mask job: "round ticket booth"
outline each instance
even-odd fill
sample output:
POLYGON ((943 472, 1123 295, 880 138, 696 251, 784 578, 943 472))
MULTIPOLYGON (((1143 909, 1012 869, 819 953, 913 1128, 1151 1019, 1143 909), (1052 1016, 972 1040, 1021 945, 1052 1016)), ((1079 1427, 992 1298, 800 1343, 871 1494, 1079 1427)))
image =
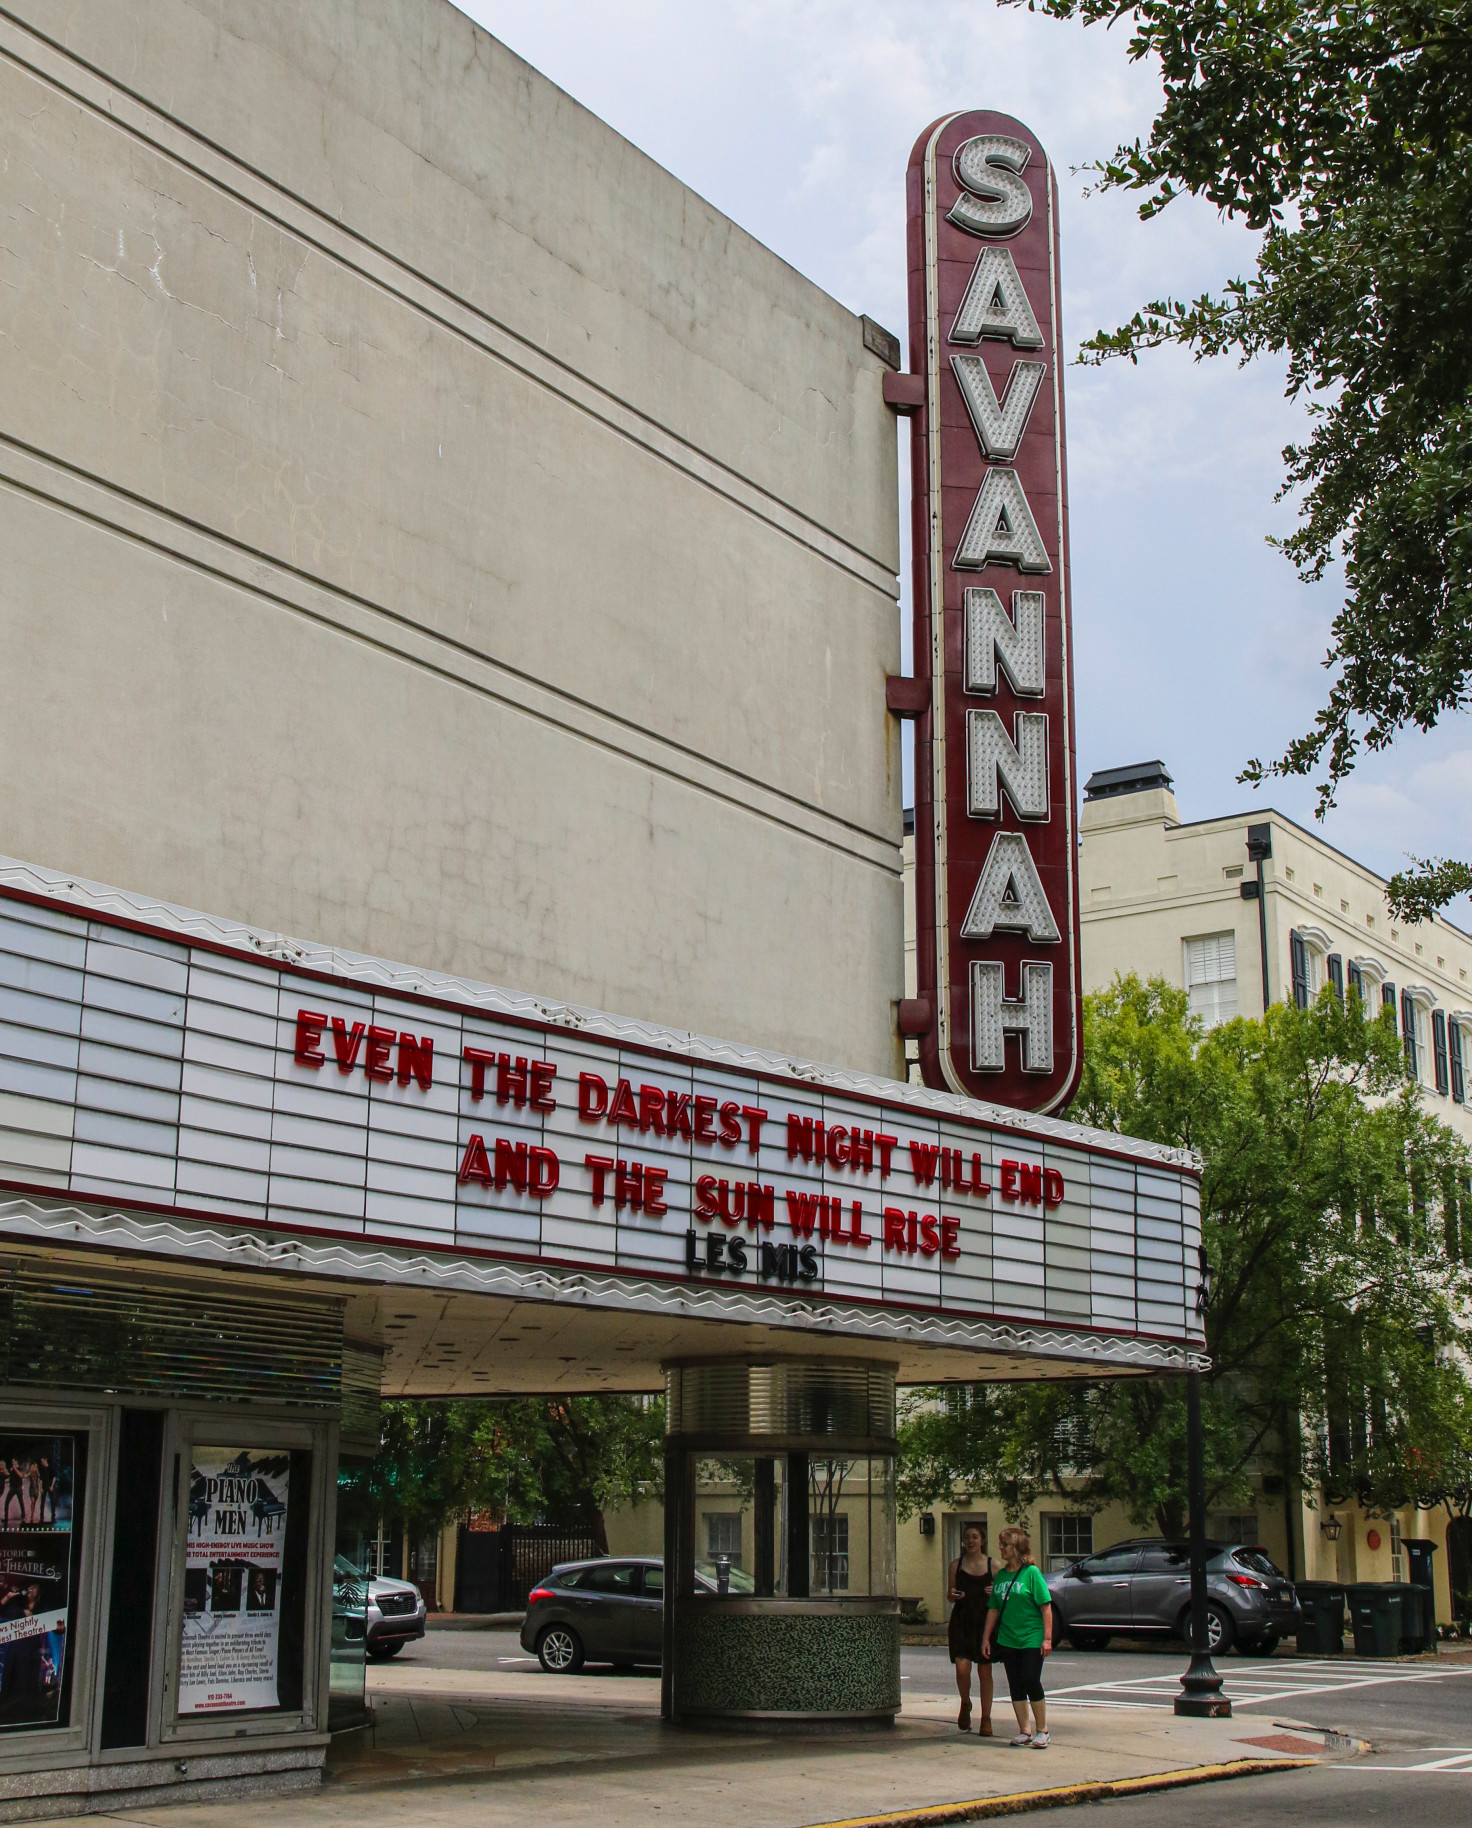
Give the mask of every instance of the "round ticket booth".
POLYGON ((666 1576, 663 1709, 666 1719, 706 1727, 890 1727, 900 1706, 899 1606, 896 1595, 895 1370, 872 1361, 766 1359, 760 1362, 685 1362, 666 1365, 666 1576))

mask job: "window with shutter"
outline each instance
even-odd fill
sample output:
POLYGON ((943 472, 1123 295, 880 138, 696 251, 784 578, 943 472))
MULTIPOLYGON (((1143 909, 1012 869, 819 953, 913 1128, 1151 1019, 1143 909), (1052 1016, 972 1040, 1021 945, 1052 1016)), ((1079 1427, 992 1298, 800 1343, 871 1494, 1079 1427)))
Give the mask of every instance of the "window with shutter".
POLYGON ((1402 991, 1401 996, 1401 1019, 1406 1071, 1413 1080, 1419 1078, 1419 1065, 1417 1039, 1417 1014, 1415 1004, 1408 991, 1402 991))
POLYGON ((1238 1013, 1238 1000, 1235 955, 1235 934, 1227 933, 1189 938, 1183 941, 1185 976, 1190 1014, 1200 1017, 1208 1029, 1235 1018, 1238 1013))
POLYGON ((1299 1010, 1307 1010, 1309 1003, 1309 973, 1308 950, 1302 935, 1296 930, 1290 933, 1291 975, 1294 1000, 1299 1010))
POLYGON ((1364 986, 1363 975, 1358 964, 1352 961, 1347 966, 1348 987, 1351 994, 1357 996, 1364 1002, 1364 986))
POLYGON ((1450 1025, 1449 1042, 1451 1096, 1456 1103, 1465 1103, 1465 1080, 1464 1073, 1462 1031, 1460 1022, 1454 1019, 1450 1025))
POLYGON ((1341 1004, 1344 1000, 1344 967, 1341 955, 1332 953, 1327 955, 1325 962, 1327 980, 1341 1004))
POLYGON ((1449 1089, 1449 1069, 1447 1028, 1446 1017, 1442 1011, 1438 1010, 1432 1012, 1432 1029, 1435 1087, 1439 1094, 1446 1095, 1449 1089))
POLYGON ((1381 986, 1382 1004, 1382 1020, 1385 1010, 1389 1010, 1390 1025, 1393 1030, 1396 1026, 1396 1017, 1397 997, 1396 988, 1393 983, 1385 982, 1381 986))

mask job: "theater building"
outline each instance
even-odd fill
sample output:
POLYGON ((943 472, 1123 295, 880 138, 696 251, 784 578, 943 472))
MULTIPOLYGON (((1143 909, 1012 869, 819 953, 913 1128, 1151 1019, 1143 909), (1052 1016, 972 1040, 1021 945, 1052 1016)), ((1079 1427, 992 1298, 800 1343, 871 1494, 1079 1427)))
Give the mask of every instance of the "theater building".
POLYGON ((1178 1372, 1197 1353, 1198 1183, 1189 1159, 904 1079, 900 726, 885 705, 899 656, 894 337, 828 297, 440 0, 15 0, 0 23, 0 653, 7 681, 0 832, 0 1811, 17 1817, 316 1782, 332 1727, 363 1717, 352 1580, 333 1577, 339 1459, 372 1450, 381 1395, 664 1390, 668 1409, 664 1706, 672 1720, 891 1720, 899 1704, 894 1459, 896 1386, 923 1380, 1178 1372), (692 1576, 702 1464, 734 1466, 752 1543, 753 1592, 704 1596, 692 1576), (838 1495, 850 1528, 838 1583, 838 1495))

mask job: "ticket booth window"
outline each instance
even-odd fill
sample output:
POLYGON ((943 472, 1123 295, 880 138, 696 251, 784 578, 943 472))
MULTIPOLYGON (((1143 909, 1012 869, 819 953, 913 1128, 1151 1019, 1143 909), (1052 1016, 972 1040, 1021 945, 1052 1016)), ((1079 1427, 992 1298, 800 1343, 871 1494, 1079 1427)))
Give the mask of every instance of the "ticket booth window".
POLYGON ((691 1593, 693 1598, 891 1596, 896 1592, 893 1459, 888 1456, 824 1456, 803 1453, 733 1454, 696 1462, 696 1552, 691 1593))

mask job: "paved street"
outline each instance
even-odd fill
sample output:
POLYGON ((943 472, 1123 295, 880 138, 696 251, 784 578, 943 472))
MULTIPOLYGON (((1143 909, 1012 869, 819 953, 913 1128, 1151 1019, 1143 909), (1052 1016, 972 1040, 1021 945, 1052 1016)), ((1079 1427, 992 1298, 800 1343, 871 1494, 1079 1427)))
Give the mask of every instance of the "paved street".
MULTIPOLYGON (((1225 1657, 1219 1665, 1238 1713, 1344 1730, 1385 1747, 1472 1746, 1472 1661, 1449 1657, 1438 1663, 1305 1659, 1282 1651, 1274 1658, 1225 1657)), ((1051 1701, 1060 1709, 1170 1708, 1178 1688, 1186 1653, 1128 1649, 1104 1652, 1060 1652, 1049 1659, 1046 1678, 1051 1701)), ((391 1665, 396 1671, 419 1667, 476 1671, 533 1671, 537 1661, 522 1650, 514 1631, 433 1631, 420 1643, 411 1646, 391 1665)), ((943 1647, 907 1646, 903 1653, 902 1680, 906 1697, 948 1697, 955 1692, 951 1667, 943 1647)), ((620 1677, 639 1690, 655 1680, 653 1673, 640 1670, 620 1677)))
MULTIPOLYGON (((1220 1663, 1237 1716, 1226 1732, 1235 1755, 1251 1756, 1255 1739, 1273 1740, 1287 1723, 1342 1729, 1376 1747, 1367 1757, 1191 1789, 1188 1801, 1178 1792, 1086 1805, 1104 1828, 1175 1824, 1187 1815, 1195 1828, 1237 1827, 1247 1810, 1270 1809, 1282 1823, 1345 1828, 1400 1819, 1433 1825, 1472 1818, 1472 1660, 1450 1654, 1437 1663, 1305 1659, 1283 1652, 1270 1659, 1229 1656, 1220 1663)), ((1123 1649, 1100 1653, 1063 1652, 1050 1659, 1048 1672, 1056 1745, 1060 1750, 1115 1723, 1156 1721, 1169 1711, 1185 1661, 1184 1652, 1123 1649)), ((370 1674, 370 1686, 392 1691, 422 1670, 425 1683, 453 1681, 455 1671, 500 1675, 534 1693, 538 1666, 522 1650, 513 1631, 435 1631, 382 1672, 370 1674)), ((950 1664, 940 1647, 907 1646, 902 1665, 907 1712, 936 1716, 954 1692, 950 1664)), ((656 1699, 653 1672, 596 1672, 583 1679, 606 1700, 622 1684, 631 1704, 647 1707, 656 1699)), ((560 1700, 576 1693, 577 1679, 556 1679, 560 1700)))
POLYGON ((1358 1761, 1261 1776, 1235 1783, 1201 1786, 1190 1791, 1186 1802, 1179 1790, 1085 1806, 1103 1828, 1176 1828, 1187 1817, 1193 1828, 1239 1828, 1249 1809, 1289 1828, 1346 1828, 1396 1821, 1432 1828, 1467 1820, 1472 1807, 1472 1793, 1464 1779, 1449 1778, 1444 1772, 1394 1771, 1373 1761, 1358 1761))
MULTIPOLYGON (((1306 1659, 1282 1651, 1273 1658, 1227 1656, 1218 1664, 1237 1712, 1345 1729, 1376 1744, 1472 1745, 1472 1661, 1449 1657, 1437 1663, 1306 1659)), ((1051 1700, 1061 1708, 1170 1708, 1187 1658, 1183 1648, 1164 1652, 1136 1650, 1080 1653, 1065 1650, 1049 1659, 1045 1678, 1051 1700)), ((906 1647, 902 1664, 906 1695, 953 1693, 951 1666, 940 1647, 906 1647)))

